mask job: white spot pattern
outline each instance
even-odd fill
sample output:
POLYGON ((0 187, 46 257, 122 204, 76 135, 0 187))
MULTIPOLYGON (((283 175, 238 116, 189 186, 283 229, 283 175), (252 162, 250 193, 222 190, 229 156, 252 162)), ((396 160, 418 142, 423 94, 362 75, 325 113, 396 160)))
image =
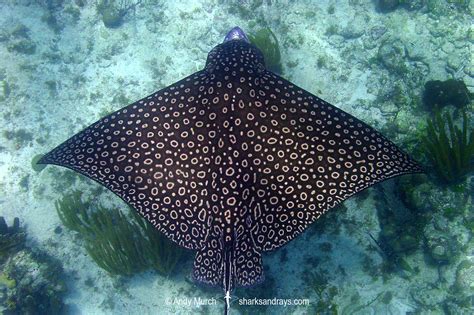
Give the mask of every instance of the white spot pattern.
POLYGON ((46 155, 41 162, 68 167, 97 181, 116 193, 169 238, 184 247, 198 251, 195 262, 194 276, 197 280, 217 285, 222 283, 225 270, 232 270, 233 285, 251 285, 263 280, 261 252, 275 249, 287 243, 328 210, 352 195, 380 181, 402 174, 422 171, 418 165, 391 142, 359 120, 265 69, 261 53, 254 47, 242 41, 231 41, 217 46, 209 54, 206 68, 166 88, 99 120, 46 155), (233 258, 226 263, 224 256, 233 258), (232 255, 223 255, 230 250, 232 255))

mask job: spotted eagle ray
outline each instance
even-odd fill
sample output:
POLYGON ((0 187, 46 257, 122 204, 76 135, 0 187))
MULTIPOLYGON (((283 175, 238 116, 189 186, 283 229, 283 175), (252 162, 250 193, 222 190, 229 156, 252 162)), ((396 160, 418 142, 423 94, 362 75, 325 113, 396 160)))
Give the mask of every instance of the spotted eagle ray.
POLYGON ((167 237, 182 247, 197 251, 192 275, 196 281, 211 285, 221 286, 224 291, 225 313, 229 311, 232 290, 239 286, 251 286, 263 281, 262 253, 281 247, 301 233, 324 213, 356 193, 374 184, 398 175, 421 172, 420 166, 381 134, 363 122, 266 69, 262 52, 252 44, 241 28, 235 27, 226 36, 223 43, 210 50, 204 69, 103 118, 72 137, 45 155, 38 163, 59 165, 76 171, 104 185, 130 205, 167 237))

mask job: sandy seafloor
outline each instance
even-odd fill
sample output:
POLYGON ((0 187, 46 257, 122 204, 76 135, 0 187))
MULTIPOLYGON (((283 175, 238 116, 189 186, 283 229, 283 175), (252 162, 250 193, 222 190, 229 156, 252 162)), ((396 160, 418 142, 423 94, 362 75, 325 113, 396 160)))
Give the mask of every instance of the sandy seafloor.
MULTIPOLYGON (((109 112, 120 108, 201 69, 211 48, 222 41, 227 31, 236 24, 248 31, 257 30, 264 20, 280 41, 284 77, 382 131, 395 119, 401 131, 388 137, 400 144, 428 115, 410 102, 402 108, 390 95, 391 88, 398 86, 406 98, 421 97, 423 82, 432 79, 444 80, 452 77, 464 80, 472 92, 474 86, 472 6, 464 9, 439 0, 440 9, 399 9, 385 13, 379 11, 373 1, 266 1, 248 14, 239 13, 235 6, 251 6, 252 1, 238 1, 233 5, 225 1, 147 1, 125 16, 123 24, 117 28, 106 28, 96 10, 96 1, 64 1, 63 5, 48 8, 47 4, 61 1, 8 0, 0 2, 0 79, 8 83, 10 92, 0 102, 0 213, 9 223, 17 216, 28 232, 28 246, 35 246, 62 260, 68 291, 64 299, 70 314, 153 314, 222 313, 222 293, 218 290, 206 290, 188 281, 192 265, 192 258, 182 263, 175 274, 167 278, 150 271, 130 278, 111 277, 89 258, 79 238, 64 227, 59 235, 53 231, 61 224, 53 204, 63 193, 79 189, 90 193, 98 184, 79 178, 71 188, 58 185, 57 180, 68 171, 50 165, 38 174, 30 168, 33 155, 44 153, 109 112), (403 50, 396 57, 409 68, 404 74, 397 73, 392 61, 378 58, 380 46, 387 42, 402 43, 403 50), (166 299, 184 297, 219 298, 217 306, 189 308, 165 303, 166 299), (11 33, 22 24, 28 29, 25 39, 35 45, 35 51, 27 53, 7 49, 17 39, 11 33), (94 287, 86 286, 86 279, 92 279, 94 287), (8 137, 6 131, 23 131, 8 137)), ((411 266, 417 266, 419 272, 408 276, 395 272, 384 277, 369 270, 380 269, 383 258, 367 234, 378 235, 379 229, 373 189, 359 198, 352 198, 344 203, 348 210, 332 216, 324 224, 338 224, 339 231, 319 231, 312 228, 282 249, 264 255, 267 276, 273 280, 271 296, 279 298, 309 298, 310 307, 270 307, 265 310, 273 314, 314 314, 320 299, 337 307, 338 314, 404 314, 415 310, 425 314, 444 314, 442 307, 456 278, 456 267, 460 261, 473 258, 473 244, 466 229, 460 231, 465 240, 463 252, 450 265, 441 267, 428 263, 422 246, 406 259, 411 266), (320 296, 305 275, 321 272, 329 279, 320 296), (337 287, 337 294, 327 302, 329 286, 337 287), (393 295, 389 301, 379 297, 388 290, 393 295)), ((119 198, 109 192, 94 197, 99 204, 123 206, 119 198)), ((383 185, 388 194, 393 194, 393 181, 383 185)))

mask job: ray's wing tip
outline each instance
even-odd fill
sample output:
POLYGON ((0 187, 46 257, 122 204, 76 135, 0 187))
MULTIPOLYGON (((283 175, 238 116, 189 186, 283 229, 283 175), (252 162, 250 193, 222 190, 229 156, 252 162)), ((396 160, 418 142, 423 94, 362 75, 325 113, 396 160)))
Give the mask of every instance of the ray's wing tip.
POLYGON ((425 174, 427 170, 417 163, 415 163, 411 165, 407 167, 406 167, 398 172, 397 173, 395 176, 401 175, 416 174, 425 174))
POLYGON ((214 283, 201 278, 195 274, 195 270, 193 270, 191 274, 191 277, 192 281, 200 285, 211 288, 219 286, 218 285, 218 283, 214 283))
POLYGON ((52 154, 53 151, 50 151, 50 152, 43 154, 38 160, 33 163, 36 165, 47 165, 58 164, 57 159, 56 161, 54 157, 52 154))
POLYGON ((427 173, 427 171, 425 167, 420 163, 412 159, 411 160, 411 169, 410 167, 409 172, 414 174, 419 173, 427 173))
POLYGON ((414 171, 412 172, 414 173, 418 173, 423 174, 427 173, 427 170, 422 166, 417 164, 414 171))
POLYGON ((237 285, 240 287, 247 288, 252 288, 257 286, 263 283, 265 280, 266 279, 265 274, 262 273, 262 274, 255 278, 254 280, 255 281, 250 284, 241 284, 237 285))
POLYGON ((49 154, 45 154, 34 164, 39 165, 51 164, 50 158, 49 154))

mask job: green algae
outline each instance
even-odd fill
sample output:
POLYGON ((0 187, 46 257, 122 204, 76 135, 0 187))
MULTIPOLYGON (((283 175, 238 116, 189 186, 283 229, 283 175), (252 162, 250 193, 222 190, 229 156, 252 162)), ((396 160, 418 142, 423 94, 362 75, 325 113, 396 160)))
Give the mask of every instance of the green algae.
POLYGON ((137 222, 140 226, 143 232, 143 235, 146 240, 143 244, 144 253, 148 253, 148 260, 147 264, 162 274, 169 275, 174 269, 184 254, 184 250, 183 250, 156 230, 154 226, 141 217, 135 210, 133 213, 137 222))
POLYGON ((267 69, 280 74, 282 73, 281 56, 278 39, 277 38, 270 28, 266 27, 248 35, 250 42, 256 46, 262 51, 267 69))
POLYGON ((3 286, 8 287, 6 288, 11 289, 15 287, 16 286, 16 282, 14 278, 13 280, 10 276, 3 273, 0 273, 0 287, 3 286))
POLYGON ((81 201, 81 192, 75 191, 56 201, 56 208, 59 216, 64 225, 71 230, 78 232, 85 240, 85 247, 88 253, 98 266, 112 274, 119 275, 131 275, 151 268, 165 275, 171 274, 185 251, 167 239, 150 224, 133 211, 133 219, 128 217, 122 212, 117 209, 107 209, 100 206, 92 212, 90 203, 81 201))
POLYGON ((117 209, 112 209, 108 210, 100 208, 90 216, 88 240, 85 247, 88 253, 100 267, 112 274, 131 275, 143 271, 147 269, 147 262, 146 253, 139 239, 139 234, 137 233, 138 227, 134 222, 129 222, 125 216, 117 209))
POLYGON ((426 135, 422 137, 423 142, 426 149, 426 156, 433 166, 436 174, 445 184, 453 184, 462 182, 467 174, 474 170, 474 128, 470 127, 469 121, 466 112, 463 113, 463 118, 462 127, 460 128, 454 124, 452 115, 446 114, 443 118, 438 111, 432 120, 428 120, 428 125, 426 135))
POLYGON ((19 218, 14 218, 13 224, 12 226, 8 226, 4 218, 5 217, 0 217, 0 262, 6 260, 13 253, 24 247, 25 239, 26 235, 23 230, 20 226, 19 218))
POLYGON ((134 10, 136 6, 143 2, 140 0, 134 0, 136 1, 128 0, 99 0, 96 6, 97 12, 101 15, 104 25, 108 28, 117 28, 121 26, 124 22, 124 18, 130 11, 134 10))
POLYGON ((454 205, 448 205, 450 206, 446 206, 443 210, 443 214, 448 220, 452 221, 456 218, 464 214, 466 209, 463 207, 458 207, 454 205))
POLYGON ((62 222, 68 229, 81 233, 86 233, 91 230, 90 225, 90 221, 87 209, 90 205, 87 203, 83 203, 81 200, 81 192, 75 190, 73 193, 63 196, 63 198, 55 202, 55 206, 59 217, 62 222))

